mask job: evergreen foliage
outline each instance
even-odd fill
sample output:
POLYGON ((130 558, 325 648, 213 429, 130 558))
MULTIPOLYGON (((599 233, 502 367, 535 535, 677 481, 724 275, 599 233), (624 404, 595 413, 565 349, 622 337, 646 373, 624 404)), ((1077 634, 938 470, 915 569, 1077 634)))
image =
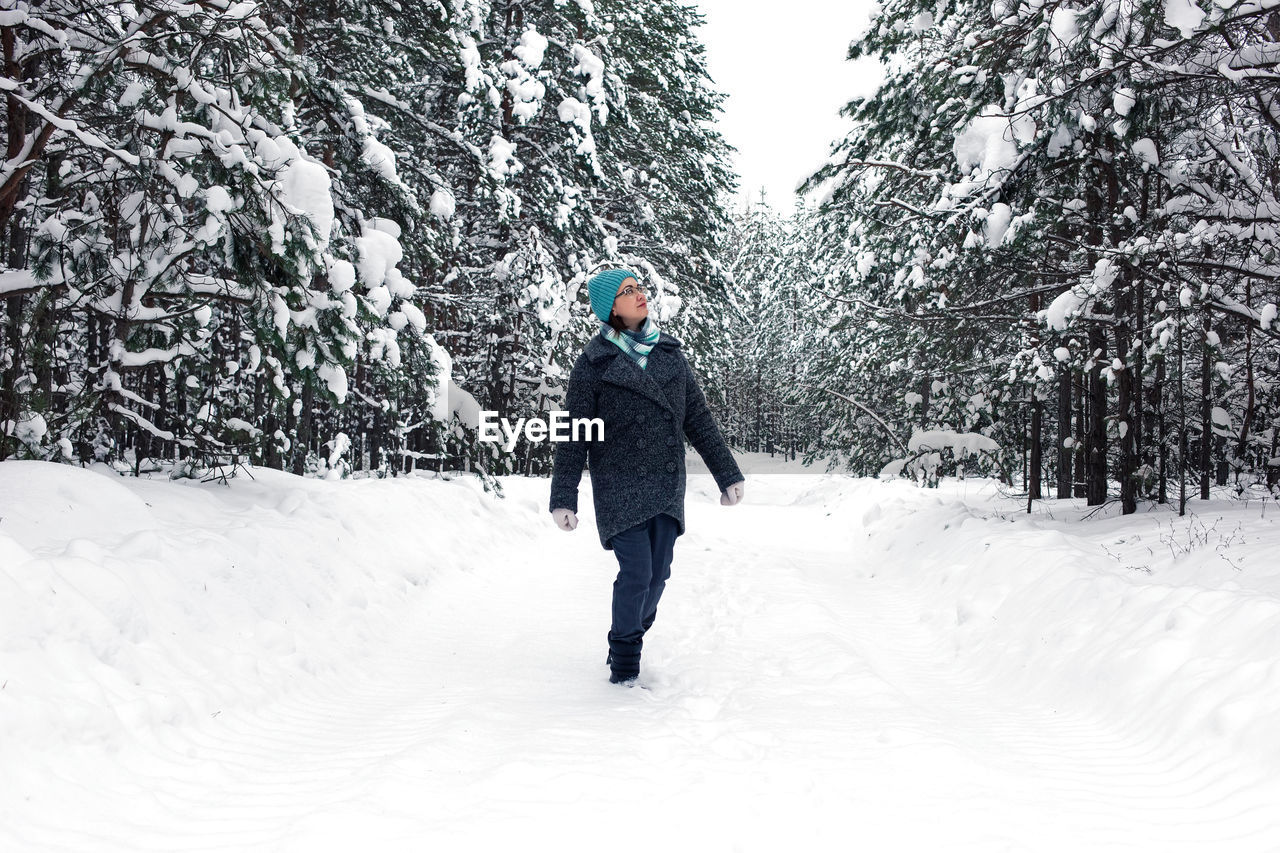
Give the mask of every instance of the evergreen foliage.
POLYGON ((721 100, 706 77, 695 12, 672 2, 610 3, 354 0, 272 3, 51 0, 7 5, 0 18, 6 64, 3 128, 8 154, 0 175, 1 298, 0 456, 99 461, 139 470, 163 460, 184 460, 182 471, 246 462, 317 473, 463 466, 489 474, 546 471, 551 448, 522 443, 514 456, 476 438, 477 406, 511 418, 544 415, 558 404, 572 359, 596 329, 582 284, 605 263, 635 267, 658 292, 654 307, 708 350, 728 333, 687 325, 686 313, 723 297, 718 244, 728 224, 718 199, 732 189, 725 144, 712 125, 721 100))
MULTIPOLYGON (((1205 9, 1186 0, 1067 3, 927 3, 888 2, 849 56, 877 56, 886 66, 886 82, 874 95, 847 105, 858 124, 806 186, 826 189, 813 249, 828 271, 814 284, 844 304, 842 321, 833 329, 851 358, 831 365, 835 381, 904 437, 905 427, 983 433, 1007 451, 1021 451, 1028 492, 1040 498, 1044 474, 1057 481, 1059 497, 1077 494, 1102 504, 1113 481, 1128 513, 1140 496, 1169 500, 1171 484, 1198 480, 1205 497, 1212 481, 1276 485, 1277 329, 1275 85, 1269 66, 1279 49, 1277 17, 1262 3, 1216 4, 1205 9)), ((864 416, 847 455, 855 468, 868 472, 891 455, 893 439, 864 416)), ((830 413, 843 405, 814 394, 810 404, 830 413)))

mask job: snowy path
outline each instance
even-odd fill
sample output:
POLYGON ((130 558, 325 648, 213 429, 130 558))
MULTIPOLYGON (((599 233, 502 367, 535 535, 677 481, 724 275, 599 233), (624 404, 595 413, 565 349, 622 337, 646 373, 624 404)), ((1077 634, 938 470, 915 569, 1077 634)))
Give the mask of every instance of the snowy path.
POLYGON ((524 523, 540 517, 546 482, 507 480, 516 532, 492 529, 496 560, 437 571, 412 612, 360 666, 342 666, 255 710, 219 713, 197 727, 175 728, 121 750, 108 770, 63 780, 66 810, 43 805, 37 819, 19 822, 18 849, 184 850, 497 850, 515 843, 555 849, 839 850, 1274 850, 1280 848, 1275 782, 1106 710, 1106 702, 1056 708, 961 660, 955 613, 941 613, 927 587, 868 547, 858 509, 817 477, 757 477, 748 505, 726 509, 712 503, 709 478, 691 478, 688 533, 677 542, 672 578, 641 667, 648 691, 609 686, 603 659, 613 556, 599 549, 588 508, 575 535, 524 523))

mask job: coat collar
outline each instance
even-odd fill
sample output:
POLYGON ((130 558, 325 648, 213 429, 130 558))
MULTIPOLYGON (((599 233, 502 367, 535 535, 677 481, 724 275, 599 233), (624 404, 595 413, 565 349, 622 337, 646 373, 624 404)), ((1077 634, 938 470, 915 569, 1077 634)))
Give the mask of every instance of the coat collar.
POLYGON ((660 331, 660 337, 649 354, 646 369, 642 369, 601 333, 594 336, 588 344, 585 351, 590 361, 598 363, 609 358, 613 359, 600 376, 603 381, 631 389, 650 398, 668 410, 672 410, 672 405, 663 392, 662 387, 666 382, 676 375, 680 368, 679 339, 660 331))
MULTIPOLYGON (((588 358, 594 362, 616 355, 622 355, 621 350, 604 336, 602 332, 598 332, 588 343, 585 349, 588 358)), ((654 349, 665 349, 678 348, 682 346, 682 342, 667 332, 659 331, 659 340, 654 344, 654 349)))

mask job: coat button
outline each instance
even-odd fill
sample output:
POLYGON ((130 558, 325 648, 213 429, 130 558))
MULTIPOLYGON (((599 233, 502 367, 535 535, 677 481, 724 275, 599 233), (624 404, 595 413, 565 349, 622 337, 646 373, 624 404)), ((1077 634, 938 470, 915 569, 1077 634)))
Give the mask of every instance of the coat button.
POLYGON ((667 445, 670 446, 674 446, 676 442, 674 437, 668 436, 667 441, 667 445))
POLYGON ((669 473, 675 471, 676 467, 676 463, 671 461, 666 463, 666 469, 669 473))
POLYGON ((636 422, 640 423, 644 422, 645 418, 644 414, 637 414, 635 418, 636 422))
POLYGON ((665 419, 669 421, 672 420, 672 416, 671 412, 667 411, 668 412, 664 412, 664 415, 665 419))

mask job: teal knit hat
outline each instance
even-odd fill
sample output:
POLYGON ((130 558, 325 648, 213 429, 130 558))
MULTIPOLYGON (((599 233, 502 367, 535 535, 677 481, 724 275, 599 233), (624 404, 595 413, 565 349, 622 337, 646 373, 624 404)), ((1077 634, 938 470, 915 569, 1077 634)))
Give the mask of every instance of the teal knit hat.
POLYGON ((626 269, 610 269, 598 273, 589 280, 588 286, 591 308, 601 321, 607 323, 611 313, 612 306, 615 300, 622 281, 629 277, 639 279, 634 273, 626 269))

